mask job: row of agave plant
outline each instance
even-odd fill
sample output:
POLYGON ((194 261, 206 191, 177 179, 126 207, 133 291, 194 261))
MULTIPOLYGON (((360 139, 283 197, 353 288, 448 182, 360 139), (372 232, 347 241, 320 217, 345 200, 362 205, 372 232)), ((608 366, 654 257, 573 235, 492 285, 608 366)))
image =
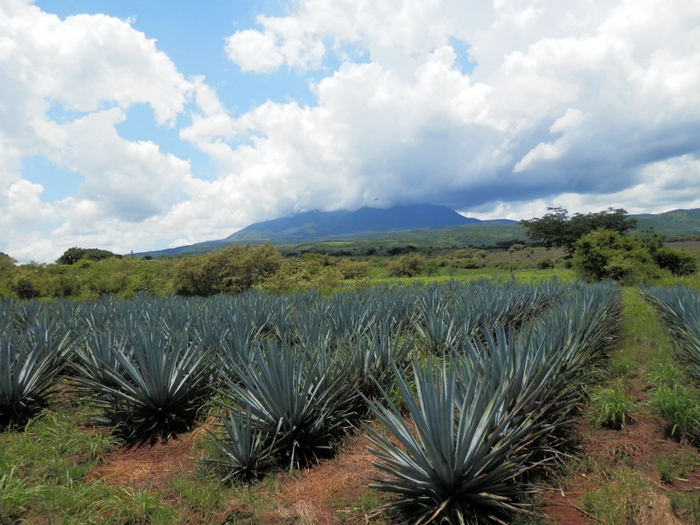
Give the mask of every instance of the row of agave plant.
POLYGON ((380 287, 360 293, 344 293, 328 298, 313 293, 284 297, 253 293, 205 300, 140 298, 131 302, 106 299, 93 303, 0 303, 0 411, 4 424, 21 424, 50 398, 59 378, 68 376, 106 421, 115 426, 130 440, 168 438, 192 426, 204 401, 215 395, 221 411, 221 428, 214 441, 220 452, 209 460, 227 479, 250 479, 275 467, 300 468, 331 452, 342 433, 371 411, 394 436, 393 440, 367 426, 378 468, 388 475, 376 481, 374 488, 397 495, 387 506, 417 524, 432 521, 462 523, 472 519, 497 521, 509 510, 518 508, 520 494, 532 489, 521 476, 556 452, 557 434, 579 398, 581 384, 593 363, 607 352, 619 320, 619 293, 613 284, 589 286, 546 283, 535 286, 479 282, 468 286, 455 283, 422 287, 380 287))
POLYGON ((445 354, 445 358, 438 365, 413 363, 413 375, 394 369, 406 411, 400 410, 385 390, 381 399, 370 404, 376 417, 389 431, 389 437, 370 426, 366 427, 378 468, 387 475, 376 480, 372 487, 395 495, 380 511, 395 511, 398 518, 416 524, 433 522, 457 524, 484 522, 503 523, 508 513, 524 509, 521 495, 535 490, 524 475, 535 466, 552 459, 561 451, 562 433, 584 391, 596 363, 605 357, 616 337, 621 316, 621 299, 617 285, 607 283, 583 288, 516 335, 501 328, 481 339, 445 354))
MULTIPOLYGON (((524 323, 568 292, 568 288, 552 282, 528 287, 512 282, 496 285, 485 281, 466 285, 451 283, 444 285, 378 287, 361 293, 347 292, 326 298, 315 292, 289 296, 264 295, 256 292, 205 299, 172 297, 165 299, 143 296, 130 302, 107 297, 95 302, 18 302, 8 299, 0 301, 0 426, 22 425, 45 405, 64 376, 73 376, 87 397, 100 408, 105 418, 134 437, 149 434, 165 438, 190 425, 202 402, 231 377, 236 385, 244 363, 258 362, 265 353, 281 353, 291 350, 296 354, 317 355, 335 363, 339 356, 353 355, 355 373, 370 390, 377 367, 389 367, 397 342, 420 338, 426 348, 444 347, 471 336, 482 327, 524 323)), ((399 347, 399 362, 408 351, 408 344, 399 347)))
POLYGON ((700 382, 700 293, 696 290, 680 285, 670 287, 650 286, 640 286, 641 295, 656 308, 662 319, 666 330, 674 342, 674 347, 677 360, 685 366, 696 381, 700 382))

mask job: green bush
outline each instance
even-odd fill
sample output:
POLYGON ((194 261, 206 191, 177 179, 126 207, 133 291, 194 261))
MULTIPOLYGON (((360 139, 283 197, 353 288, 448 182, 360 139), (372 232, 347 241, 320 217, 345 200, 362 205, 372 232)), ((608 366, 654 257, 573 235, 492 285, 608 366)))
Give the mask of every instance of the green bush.
POLYGON ((697 258, 691 253, 664 247, 655 250, 653 254, 653 259, 659 267, 670 271, 677 276, 681 276, 694 274, 698 270, 697 262, 697 258))
POLYGON ((661 277, 662 271, 655 263, 650 252, 640 239, 634 237, 624 236, 616 232, 607 230, 598 230, 584 236, 574 244, 573 266, 583 279, 590 281, 599 281, 607 279, 613 279, 624 285, 632 285, 661 277))
POLYGON ((538 269, 549 269, 554 268, 555 265, 553 260, 550 258, 546 257, 538 261, 537 265, 538 269))
POLYGON ((12 290, 19 299, 26 300, 37 298, 41 296, 41 292, 36 282, 27 275, 21 275, 13 282, 12 290))
POLYGON ((671 387, 663 385, 650 391, 649 395, 652 405, 666 421, 668 434, 672 437, 679 439, 683 437, 694 443, 700 442, 700 400, 690 391, 681 385, 675 384, 671 387))
POLYGON ((266 243, 255 248, 249 245, 238 245, 215 251, 202 255, 186 257, 176 262, 173 271, 174 284, 178 294, 192 296, 208 296, 220 293, 238 293, 246 290, 264 281, 276 273, 283 262, 283 258, 279 251, 270 244, 266 243))
POLYGON ((369 263, 366 262, 354 261, 345 258, 338 261, 335 265, 335 269, 342 274, 343 279, 354 279, 366 277, 369 269, 369 263))
POLYGON ((425 268, 426 262, 425 258, 419 254, 411 253, 412 254, 407 254, 393 261, 389 265, 389 275, 395 277, 412 277, 421 274, 425 268))

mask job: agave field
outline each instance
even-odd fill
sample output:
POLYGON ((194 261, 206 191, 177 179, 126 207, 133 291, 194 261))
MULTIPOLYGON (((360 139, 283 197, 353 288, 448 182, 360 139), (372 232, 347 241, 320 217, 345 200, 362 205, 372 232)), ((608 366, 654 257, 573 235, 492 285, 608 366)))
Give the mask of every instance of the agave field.
POLYGON ((655 307, 673 344, 675 359, 690 379, 690 384, 686 386, 680 381, 673 381, 668 376, 660 378, 664 384, 651 392, 654 404, 667 422, 667 433, 674 437, 684 439, 700 447, 700 400, 694 395, 700 382, 700 295, 696 290, 680 285, 670 287, 656 287, 646 286, 641 288, 641 295, 655 307))
MULTIPOLYGON (((505 523, 511 514, 524 511, 523 495, 535 491, 533 472, 562 452, 567 430, 594 365, 604 358, 614 342, 620 321, 620 289, 613 283, 590 285, 547 282, 534 285, 486 282, 383 286, 360 292, 344 292, 325 297, 315 292, 283 296, 247 292, 237 296, 159 299, 145 296, 130 301, 105 298, 95 302, 18 302, 7 299, 0 304, 0 427, 19 431, 58 395, 70 394, 91 407, 97 418, 130 446, 175 439, 201 422, 206 407, 218 415, 218 429, 211 434, 212 452, 202 464, 228 482, 247 483, 280 469, 293 471, 314 465, 321 458, 332 456, 345 432, 363 425, 378 474, 371 487, 386 495, 377 511, 400 523, 505 523)), ((0 481, 12 474, 0 471, 0 481)))
POLYGON ((696 381, 700 382, 700 295, 696 290, 680 285, 670 287, 656 287, 646 286, 641 288, 641 293, 659 312, 669 334, 675 343, 676 355, 677 360, 686 365, 689 372, 696 381))

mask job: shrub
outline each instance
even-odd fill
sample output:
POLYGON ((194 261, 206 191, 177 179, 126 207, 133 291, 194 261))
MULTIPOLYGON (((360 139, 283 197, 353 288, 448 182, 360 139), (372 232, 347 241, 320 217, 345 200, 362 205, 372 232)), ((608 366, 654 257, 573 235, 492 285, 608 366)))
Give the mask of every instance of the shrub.
POLYGON ((440 265, 438 261, 434 259, 429 259, 426 263, 424 268, 424 272, 425 274, 430 276, 435 275, 439 272, 440 265))
POLYGON ((607 279, 613 279, 624 285, 631 285, 661 277, 661 271, 654 261, 649 251, 639 239, 622 235, 616 232, 607 230, 598 230, 584 236, 576 242, 573 260, 573 266, 584 279, 590 281, 599 281, 607 279))
POLYGON ((342 274, 343 279, 356 279, 366 276, 370 265, 366 262, 353 261, 348 259, 342 259, 335 264, 335 269, 342 274))
POLYGON ((238 293, 244 291, 274 275, 282 264, 283 258, 279 251, 270 244, 266 243, 258 247, 236 245, 202 255, 184 258, 176 263, 173 270, 175 286, 178 294, 193 296, 208 296, 220 293, 238 293))
POLYGON ((37 284, 29 277, 25 275, 22 275, 17 278, 13 284, 12 289, 19 299, 26 300, 37 298, 41 296, 41 292, 37 284))
POLYGON ((691 253, 664 247, 662 247, 655 250, 653 254, 653 259, 657 265, 661 268, 669 270, 676 276, 690 275, 695 273, 698 269, 696 257, 691 253))
POLYGON ((393 261, 389 265, 389 275, 395 277, 412 277, 421 274, 425 268, 426 262, 425 258, 418 254, 407 254, 393 261))
POLYGON ((555 265, 553 260, 552 259, 547 257, 542 259, 538 261, 537 265, 538 269, 549 269, 554 268, 555 265))

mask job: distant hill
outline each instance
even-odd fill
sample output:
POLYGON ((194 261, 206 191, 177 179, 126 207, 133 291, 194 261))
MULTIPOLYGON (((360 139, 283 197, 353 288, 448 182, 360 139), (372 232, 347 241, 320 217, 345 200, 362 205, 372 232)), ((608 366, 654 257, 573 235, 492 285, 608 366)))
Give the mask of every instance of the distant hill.
MULTIPOLYGON (((312 211, 253 224, 221 240, 214 240, 176 248, 135 254, 139 256, 180 256, 207 252, 234 244, 250 243, 259 244, 268 240, 292 252, 318 248, 343 250, 352 246, 353 252, 378 245, 386 247, 410 243, 415 245, 441 247, 492 246, 518 239, 526 239, 525 232, 517 221, 507 220, 481 221, 477 219, 465 217, 445 206, 427 205, 411 205, 382 209, 365 207, 353 212, 345 210, 330 212, 312 211)), ((638 220, 638 231, 653 227, 657 233, 669 236, 700 235, 700 209, 685 210, 675 210, 660 214, 646 214, 630 215, 638 220)))
POLYGON ((669 236, 700 235, 700 209, 680 209, 658 214, 643 214, 631 215, 631 217, 636 218, 638 222, 637 229, 642 230, 653 227, 656 232, 663 235, 669 236))
MULTIPOLYGON (((336 239, 357 239, 395 232, 419 232, 418 237, 425 237, 426 233, 434 229, 476 225, 483 225, 496 228, 500 225, 517 226, 517 221, 506 220, 484 221, 466 217, 445 206, 423 204, 423 205, 399 205, 386 209, 364 207, 354 211, 343 210, 331 212, 313 211, 301 213, 290 216, 252 224, 224 239, 208 241, 187 246, 135 254, 139 256, 180 256, 207 252, 234 244, 249 243, 255 244, 270 241, 278 245, 290 245, 336 239)), ((485 236, 479 233, 479 239, 485 236)))
POLYGON ((429 228, 438 228, 480 223, 480 220, 466 217, 445 206, 426 205, 396 206, 386 209, 364 207, 352 212, 346 210, 331 212, 313 211, 253 224, 226 238, 227 242, 271 241, 300 242, 309 240, 351 235, 366 235, 370 233, 381 233, 429 228))

